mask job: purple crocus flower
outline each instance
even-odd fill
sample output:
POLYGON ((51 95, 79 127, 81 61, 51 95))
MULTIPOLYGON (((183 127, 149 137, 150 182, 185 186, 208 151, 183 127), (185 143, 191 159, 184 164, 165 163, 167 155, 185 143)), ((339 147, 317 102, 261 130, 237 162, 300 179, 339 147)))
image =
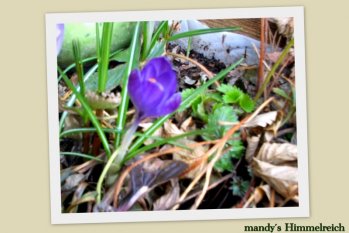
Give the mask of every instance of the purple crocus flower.
POLYGON ((164 57, 152 58, 141 71, 137 69, 132 71, 129 77, 128 89, 130 97, 137 111, 139 121, 148 117, 158 117, 166 115, 175 111, 179 106, 181 102, 181 96, 179 92, 177 92, 177 83, 176 74, 172 67, 171 63, 164 57))
POLYGON ((57 57, 61 49, 63 44, 64 34, 64 24, 56 24, 56 41, 57 57))

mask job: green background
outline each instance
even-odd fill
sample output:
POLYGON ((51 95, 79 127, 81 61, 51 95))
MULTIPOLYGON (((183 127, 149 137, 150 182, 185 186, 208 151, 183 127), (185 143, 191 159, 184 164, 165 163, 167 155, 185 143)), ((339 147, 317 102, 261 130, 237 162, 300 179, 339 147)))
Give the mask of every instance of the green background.
POLYGON ((76 233, 105 232, 243 232, 243 225, 282 224, 286 222, 293 222, 299 225, 315 225, 320 222, 327 224, 342 222, 349 232, 348 209, 348 172, 349 157, 348 148, 348 109, 347 96, 349 84, 348 67, 348 4, 346 0, 318 1, 269 1, 224 0, 206 1, 199 0, 155 1, 146 0, 110 1, 105 0, 93 1, 77 0, 73 1, 63 0, 52 2, 35 0, 31 1, 12 0, 1 3, 1 53, 0 57, 1 61, 1 167, 0 171, 1 187, 1 202, 0 209, 2 214, 0 228, 2 232, 72 232, 76 233), (45 13, 56 12, 78 12, 177 9, 282 6, 296 6, 305 5, 305 13, 308 121, 310 196, 311 218, 283 219, 238 220, 136 223, 83 224, 71 225, 50 225, 50 219, 47 103, 46 80, 45 21, 45 13))

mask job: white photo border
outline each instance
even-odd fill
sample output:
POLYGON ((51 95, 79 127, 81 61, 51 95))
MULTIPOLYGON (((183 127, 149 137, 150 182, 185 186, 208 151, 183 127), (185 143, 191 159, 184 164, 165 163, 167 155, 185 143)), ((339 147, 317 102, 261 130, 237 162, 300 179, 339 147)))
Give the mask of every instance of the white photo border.
POLYGON ((141 11, 106 12, 80 13, 46 13, 46 39, 47 73, 48 111, 49 133, 50 188, 51 204, 51 224, 58 224, 125 222, 171 221, 206 220, 239 219, 303 217, 309 217, 309 199, 308 166, 307 120, 306 95, 305 49, 304 28, 304 8, 301 6, 277 7, 243 8, 208 9, 173 10, 141 11), (56 24, 72 22, 92 22, 141 21, 172 20, 208 19, 269 18, 272 17, 293 17, 294 21, 296 89, 297 123, 297 139, 299 180, 299 207, 263 208, 225 209, 160 211, 84 213, 61 213, 60 170, 58 112, 58 89, 56 79, 57 72, 56 41, 56 24))

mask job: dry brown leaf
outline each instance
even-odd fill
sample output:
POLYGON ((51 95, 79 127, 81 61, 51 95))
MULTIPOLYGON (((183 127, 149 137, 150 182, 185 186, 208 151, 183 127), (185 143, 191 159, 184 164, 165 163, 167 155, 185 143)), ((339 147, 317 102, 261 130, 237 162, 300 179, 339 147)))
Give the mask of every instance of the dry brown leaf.
POLYGON ((277 17, 273 18, 270 18, 269 20, 277 25, 279 33, 283 35, 287 38, 289 39, 290 38, 293 36, 294 29, 294 25, 293 18, 291 17, 277 17))
MULTIPOLYGON (((208 147, 203 145, 202 146, 198 146, 194 148, 191 150, 183 149, 179 151, 173 153, 173 159, 175 160, 182 161, 186 163, 190 166, 198 162, 198 159, 200 159, 208 149, 208 147)), ((168 121, 164 123, 164 128, 165 134, 171 137, 183 134, 184 130, 180 129, 174 124, 170 121, 168 121)), ((205 165, 207 163, 203 162, 198 166, 193 169, 189 172, 184 175, 184 177, 188 178, 192 178, 196 176, 202 169, 205 165)), ((187 146, 197 142, 186 138, 177 139, 177 143, 187 146)), ((184 122, 183 123, 184 127, 188 127, 185 125, 190 125, 191 118, 189 118, 184 122)))
POLYGON ((184 131, 184 132, 188 132, 187 131, 195 129, 195 125, 193 119, 192 121, 192 117, 189 117, 181 124, 180 129, 184 131))
MULTIPOLYGON (((176 160, 185 162, 190 166, 198 162, 198 158, 199 159, 207 152, 208 148, 207 146, 201 145, 197 146, 191 150, 188 150, 184 149, 173 153, 173 159, 176 160)), ((184 177, 189 178, 194 178, 197 174, 201 172, 207 162, 202 162, 201 164, 184 175, 184 177)), ((184 145, 189 145, 195 143, 195 141, 190 140, 186 139, 182 139, 178 141, 184 145)))
POLYGON ((76 173, 78 174, 73 174, 68 177, 65 181, 64 185, 62 187, 62 191, 67 191, 71 190, 76 187, 83 181, 85 180, 85 176, 84 174, 76 173))
POLYGON ((277 111, 273 111, 269 112, 258 115, 250 121, 246 122, 243 126, 244 127, 255 127, 259 126, 264 128, 265 127, 269 125, 272 125, 275 121, 277 117, 277 111))
MULTIPOLYGON (((142 129, 143 132, 145 132, 148 128, 152 126, 153 123, 151 122, 147 122, 143 123, 140 123, 139 125, 142 129)), ((152 135, 152 136, 157 137, 158 137, 162 136, 163 132, 163 131, 162 127, 159 127, 152 135)), ((146 145, 149 145, 153 143, 154 143, 154 139, 149 138, 144 141, 145 146, 146 145)))
POLYGON ((277 134, 279 127, 281 126, 283 115, 280 111, 273 111, 265 113, 264 113, 257 116, 243 125, 245 128, 249 128, 250 132, 254 132, 251 134, 257 134, 257 135, 262 133, 263 130, 264 134, 264 141, 271 141, 277 134))
POLYGON ((262 161, 267 162, 274 165, 291 164, 296 165, 297 159, 297 146, 293 144, 287 143, 281 143, 283 144, 275 143, 269 143, 267 142, 263 144, 258 153, 257 158, 258 159, 262 161))
POLYGON ((184 133, 184 131, 180 129, 174 124, 170 121, 166 121, 164 124, 164 130, 165 134, 169 136, 170 137, 176 136, 184 133))
MULTIPOLYGON (((79 117, 76 115, 70 114, 69 113, 65 119, 64 124, 64 130, 67 130, 77 128, 81 128, 82 126, 82 124, 79 117)), ((76 134, 73 134, 66 137, 72 138, 79 139, 83 138, 82 137, 82 134, 80 133, 76 134)))
POLYGON ((253 158, 252 165, 252 169, 254 174, 262 179, 266 182, 282 196, 288 198, 292 197, 296 194, 294 190, 298 185, 298 169, 294 167, 288 166, 278 166, 253 158))
POLYGON ((153 207, 154 210, 166 210, 170 209, 173 205, 175 205, 179 198, 180 194, 180 190, 179 186, 178 179, 172 179, 170 183, 169 187, 164 195, 159 198, 154 202, 153 207))
MULTIPOLYGON (((73 195, 72 202, 72 203, 77 202, 78 202, 78 201, 82 196, 85 190, 88 185, 89 184, 85 182, 81 182, 83 183, 80 183, 78 187, 76 189, 73 195)), ((68 212, 72 213, 76 213, 78 209, 76 205, 75 207, 67 207, 71 210, 68 212)))
POLYGON ((267 196, 268 200, 270 200, 271 194, 271 190, 270 186, 266 184, 267 185, 262 185, 257 187, 254 191, 254 203, 255 205, 259 203, 262 200, 265 195, 267 196))
POLYGON ((245 156, 246 161, 248 161, 250 163, 255 154, 259 144, 260 139, 260 135, 256 136, 248 137, 247 140, 247 146, 245 156))

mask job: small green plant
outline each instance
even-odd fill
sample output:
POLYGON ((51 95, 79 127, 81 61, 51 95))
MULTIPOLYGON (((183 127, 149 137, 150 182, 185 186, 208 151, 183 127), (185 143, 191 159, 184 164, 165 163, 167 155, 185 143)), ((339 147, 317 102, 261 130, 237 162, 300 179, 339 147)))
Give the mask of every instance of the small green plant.
POLYGON ((247 191, 250 184, 248 181, 241 179, 243 178, 238 177, 234 177, 231 182, 231 186, 230 189, 232 192, 232 194, 236 196, 243 197, 247 191))
MULTIPOLYGON (((233 107, 227 105, 221 104, 217 104, 214 108, 213 113, 208 116, 208 121, 205 127, 207 130, 207 134, 203 138, 212 140, 213 139, 217 139, 222 138, 225 134, 230 128, 232 126, 226 125, 222 125, 222 123, 227 122, 233 123, 238 121, 238 117, 233 107)), ((240 159, 243 154, 244 147, 240 138, 240 133, 235 133, 232 138, 228 140, 225 147, 227 151, 223 155, 215 164, 215 169, 219 172, 227 171, 231 172, 234 168, 234 165, 232 159, 240 159)))
POLYGON ((217 88, 218 91, 224 94, 223 97, 223 102, 226 104, 236 104, 242 109, 246 112, 249 113, 253 111, 255 107, 255 103, 250 96, 239 89, 238 87, 225 84, 222 84, 221 86, 217 88))
MULTIPOLYGON (((255 107, 255 102, 251 99, 249 95, 245 93, 235 86, 225 84, 221 84, 217 89, 217 92, 206 92, 197 96, 191 100, 191 107, 193 112, 193 116, 197 117, 203 121, 206 132, 203 136, 205 140, 213 140, 222 138, 229 128, 230 129, 232 123, 238 122, 239 115, 253 111, 255 107)), ((215 163, 215 169, 219 172, 228 171, 232 171, 234 167, 233 159, 238 159, 243 155, 244 149, 239 133, 235 133, 233 137, 227 141, 226 150, 227 150, 219 160, 215 163)), ((194 89, 187 89, 183 94, 186 96, 190 96, 194 89)))

